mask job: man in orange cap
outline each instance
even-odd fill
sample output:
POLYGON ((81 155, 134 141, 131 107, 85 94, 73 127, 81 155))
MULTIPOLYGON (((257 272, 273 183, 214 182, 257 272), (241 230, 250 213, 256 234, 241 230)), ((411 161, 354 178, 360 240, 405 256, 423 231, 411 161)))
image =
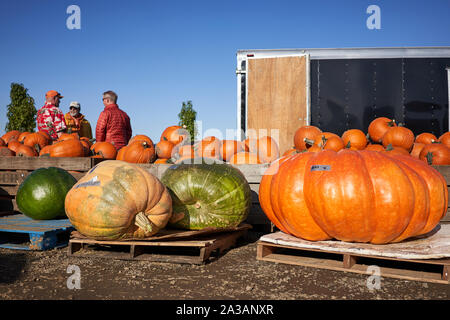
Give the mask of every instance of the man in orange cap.
POLYGON ((64 113, 59 109, 60 99, 64 97, 60 93, 54 90, 51 90, 46 93, 46 100, 45 104, 37 113, 37 127, 38 131, 45 131, 50 135, 53 140, 57 140, 61 133, 66 129, 66 125, 64 117, 64 113))

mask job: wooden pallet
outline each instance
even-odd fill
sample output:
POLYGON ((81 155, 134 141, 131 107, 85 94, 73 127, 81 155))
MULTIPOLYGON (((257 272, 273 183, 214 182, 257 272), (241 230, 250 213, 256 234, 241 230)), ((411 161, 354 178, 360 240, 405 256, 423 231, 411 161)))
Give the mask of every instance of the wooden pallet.
POLYGON ((46 250, 63 247, 67 246, 69 238, 70 232, 75 230, 68 219, 40 220, 34 220, 22 214, 15 214, 0 217, 0 247, 4 248, 20 250, 46 250))
POLYGON ((247 225, 233 232, 218 233, 195 237, 191 239, 167 240, 156 240, 147 241, 143 240, 121 241, 101 241, 83 238, 70 238, 68 248, 68 256, 74 256, 106 258, 124 260, 140 260, 160 262, 198 264, 203 264, 211 260, 215 253, 217 258, 231 248, 235 246, 238 239, 246 235, 250 226, 247 225))
POLYGON ((380 276, 401 279, 445 284, 449 284, 450 259, 400 259, 370 255, 341 253, 324 250, 308 248, 302 248, 286 245, 276 244, 259 240, 257 243, 257 260, 317 268, 336 271, 340 271, 371 275, 368 271, 369 266, 376 266, 380 268, 380 276))

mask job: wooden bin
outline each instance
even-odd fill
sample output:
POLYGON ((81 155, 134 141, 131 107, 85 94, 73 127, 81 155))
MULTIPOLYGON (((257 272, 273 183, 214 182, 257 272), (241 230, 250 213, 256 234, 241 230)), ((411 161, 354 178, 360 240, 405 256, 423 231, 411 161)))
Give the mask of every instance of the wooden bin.
POLYGON ((38 157, 0 157, 0 215, 11 214, 18 210, 15 198, 18 188, 27 175, 36 169, 48 167, 58 167, 68 171, 78 180, 89 170, 104 159, 84 157, 60 158, 38 157))

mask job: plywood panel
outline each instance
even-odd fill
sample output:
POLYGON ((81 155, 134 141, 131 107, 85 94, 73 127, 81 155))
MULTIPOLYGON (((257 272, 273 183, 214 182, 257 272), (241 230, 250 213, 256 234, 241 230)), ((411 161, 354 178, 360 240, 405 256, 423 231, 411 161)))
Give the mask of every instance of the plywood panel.
POLYGON ((307 61, 306 56, 299 56, 295 57, 266 58, 258 59, 248 59, 247 90, 247 132, 251 137, 253 132, 261 132, 259 136, 264 135, 264 131, 278 142, 281 154, 289 148, 293 147, 293 138, 296 130, 301 126, 307 124, 307 118, 308 114, 307 109, 307 61))

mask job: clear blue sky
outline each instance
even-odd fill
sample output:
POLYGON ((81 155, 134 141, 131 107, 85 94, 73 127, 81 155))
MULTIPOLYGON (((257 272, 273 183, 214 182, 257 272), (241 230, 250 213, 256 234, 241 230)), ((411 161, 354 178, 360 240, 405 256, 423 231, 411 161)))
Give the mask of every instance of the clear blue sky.
POLYGON ((450 46, 450 0, 413 1, 399 0, 283 1, 240 1, 230 0, 186 1, 38 0, 6 0, 0 2, 0 134, 4 133, 6 121, 6 106, 10 103, 9 92, 11 82, 23 83, 35 100, 37 110, 43 105, 45 92, 52 89, 60 91, 64 96, 60 108, 67 113, 70 101, 77 100, 94 130, 98 116, 103 109, 101 94, 107 90, 115 90, 119 96, 118 104, 130 115, 134 134, 148 134, 156 143, 165 127, 178 123, 178 115, 183 101, 192 100, 204 129, 216 128, 225 134, 226 129, 236 129, 236 51, 242 49, 427 46, 450 46), (367 6, 377 4, 381 10, 381 30, 369 30, 366 26, 367 6), (72 3, 81 8, 81 30, 69 30, 65 24, 70 15, 65 12, 72 3))

